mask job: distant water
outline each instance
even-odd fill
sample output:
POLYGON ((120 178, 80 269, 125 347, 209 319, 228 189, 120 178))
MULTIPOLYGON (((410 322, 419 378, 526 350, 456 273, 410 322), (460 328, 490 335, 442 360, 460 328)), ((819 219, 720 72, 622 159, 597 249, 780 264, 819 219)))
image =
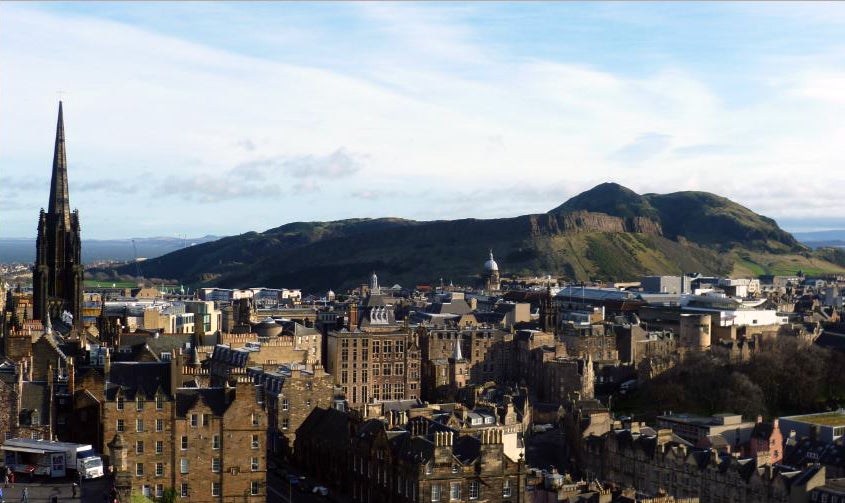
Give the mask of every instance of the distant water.
MULTIPOLYGON (((121 239, 119 240, 84 240, 82 246, 82 259, 84 263, 106 260, 131 260, 136 258, 131 239, 121 239)), ((154 258, 190 245, 202 243, 219 239, 219 236, 206 236, 199 238, 190 238, 186 239, 165 237, 157 238, 135 238, 138 257, 154 258)), ((35 239, 25 238, 0 238, 0 263, 30 263, 35 261, 35 239)))

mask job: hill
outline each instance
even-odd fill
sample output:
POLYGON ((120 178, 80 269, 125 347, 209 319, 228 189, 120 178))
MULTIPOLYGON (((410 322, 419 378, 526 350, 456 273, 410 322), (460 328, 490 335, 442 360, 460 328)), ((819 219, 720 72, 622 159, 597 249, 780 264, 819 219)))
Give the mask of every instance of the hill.
MULTIPOLYGON (((685 272, 728 274, 736 270, 766 271, 769 263, 779 267, 808 267, 831 272, 845 272, 841 266, 815 256, 773 221, 720 196, 701 192, 639 195, 617 184, 605 183, 576 196, 548 213, 497 219, 468 219, 424 222, 392 218, 290 223, 261 233, 251 232, 178 250, 143 263, 145 276, 172 279, 193 285, 299 287, 309 291, 345 288, 363 283, 372 271, 377 271, 383 283, 408 285, 443 280, 464 283, 476 281, 489 248, 493 249, 503 275, 555 275, 575 280, 598 279, 632 279, 644 274, 679 274, 685 272)), ((121 274, 133 274, 131 264, 118 270, 121 274)))

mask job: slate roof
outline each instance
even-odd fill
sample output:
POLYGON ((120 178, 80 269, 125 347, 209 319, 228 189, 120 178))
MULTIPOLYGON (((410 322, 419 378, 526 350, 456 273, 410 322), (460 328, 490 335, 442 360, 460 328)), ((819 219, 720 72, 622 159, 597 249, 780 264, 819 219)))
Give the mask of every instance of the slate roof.
POLYGON ((211 408, 214 415, 221 416, 225 413, 229 406, 234 400, 235 389, 219 387, 212 388, 178 388, 176 395, 176 413, 177 417, 185 417, 188 412, 195 407, 200 400, 211 408))
POLYGON ((831 443, 820 441, 814 441, 807 438, 799 439, 794 445, 787 444, 784 454, 783 463, 792 466, 803 466, 818 463, 829 466, 836 466, 841 468, 845 468, 845 446, 838 445, 831 443))
POLYGON ((153 399, 160 387, 162 392, 169 395, 171 382, 170 377, 170 362, 112 362, 105 393, 107 400, 114 400, 118 389, 122 389, 127 399, 133 399, 139 392, 148 399, 153 399))
POLYGON ((296 441, 299 442, 307 439, 316 442, 334 446, 338 449, 344 449, 349 444, 349 424, 350 420, 349 416, 345 413, 332 408, 325 408, 315 407, 296 431, 296 441))
POLYGON ((462 315, 470 313, 472 311, 464 299, 455 299, 450 302, 436 302, 431 304, 426 310, 428 313, 437 314, 447 314, 462 315))

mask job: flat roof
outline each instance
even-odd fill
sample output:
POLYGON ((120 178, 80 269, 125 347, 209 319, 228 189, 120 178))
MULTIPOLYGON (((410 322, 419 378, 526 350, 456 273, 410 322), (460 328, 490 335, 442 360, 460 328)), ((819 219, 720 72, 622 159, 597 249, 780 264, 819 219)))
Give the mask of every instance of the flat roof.
POLYGON ((795 416, 783 417, 782 419, 823 426, 845 426, 845 411, 841 410, 838 411, 795 416))

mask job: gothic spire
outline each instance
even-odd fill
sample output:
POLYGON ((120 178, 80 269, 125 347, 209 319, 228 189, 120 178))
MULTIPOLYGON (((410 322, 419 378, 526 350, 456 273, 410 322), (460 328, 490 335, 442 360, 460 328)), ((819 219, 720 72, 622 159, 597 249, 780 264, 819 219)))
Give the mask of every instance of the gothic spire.
POLYGON ((70 210, 68 190, 67 161, 66 157, 62 103, 60 100, 59 107, 54 152, 50 193, 48 212, 51 214, 57 214, 61 216, 66 229, 70 229, 70 210))

